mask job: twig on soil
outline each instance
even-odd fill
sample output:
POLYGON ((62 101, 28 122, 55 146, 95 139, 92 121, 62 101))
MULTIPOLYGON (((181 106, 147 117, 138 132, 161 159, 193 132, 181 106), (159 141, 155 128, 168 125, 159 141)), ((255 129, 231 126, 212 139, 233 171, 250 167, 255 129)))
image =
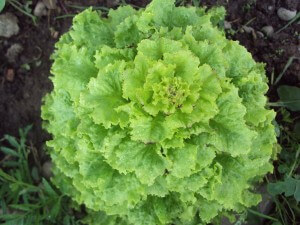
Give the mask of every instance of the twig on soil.
MULTIPOLYGON (((72 5, 65 5, 68 7, 81 10, 84 10, 89 7, 84 6, 72 5)), ((109 11, 109 8, 100 6, 91 6, 94 10, 98 10, 109 11)))
POLYGON ((243 29, 243 27, 247 26, 255 20, 256 20, 256 17, 255 17, 251 19, 243 25, 236 31, 239 32, 243 29))
POLYGON ((251 19, 245 24, 243 25, 246 26, 253 22, 256 18, 257 17, 255 17, 251 19))
POLYGON ((67 15, 68 13, 69 15, 69 13, 64 4, 63 1, 58 1, 61 7, 67 15))
POLYGON ((58 16, 54 18, 55 20, 60 19, 62 19, 76 16, 76 14, 66 14, 68 15, 64 15, 58 16))
POLYGON ((272 86, 274 83, 274 68, 272 69, 271 78, 271 82, 270 80, 272 86))

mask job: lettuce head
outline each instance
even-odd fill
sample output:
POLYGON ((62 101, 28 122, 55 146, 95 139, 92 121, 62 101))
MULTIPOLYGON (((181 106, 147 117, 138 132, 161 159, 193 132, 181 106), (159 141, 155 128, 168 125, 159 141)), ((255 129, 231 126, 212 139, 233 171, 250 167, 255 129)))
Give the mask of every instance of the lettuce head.
POLYGON ((174 0, 154 0, 144 9, 137 10, 127 5, 111 11, 103 18, 99 12, 88 9, 74 17, 72 29, 60 38, 53 56, 54 61, 51 71, 54 90, 45 97, 41 112, 45 127, 52 136, 52 140, 47 142, 55 168, 53 180, 62 191, 98 214, 90 220, 96 224, 127 224, 142 225, 183 224, 204 224, 217 221, 223 216, 229 216, 234 212, 243 212, 246 208, 260 203, 260 195, 255 193, 254 186, 268 172, 272 171, 272 163, 275 153, 276 138, 272 123, 275 113, 265 107, 268 87, 263 64, 255 62, 250 53, 236 41, 228 40, 217 25, 223 20, 225 12, 223 8, 206 9, 191 7, 175 7, 174 0))

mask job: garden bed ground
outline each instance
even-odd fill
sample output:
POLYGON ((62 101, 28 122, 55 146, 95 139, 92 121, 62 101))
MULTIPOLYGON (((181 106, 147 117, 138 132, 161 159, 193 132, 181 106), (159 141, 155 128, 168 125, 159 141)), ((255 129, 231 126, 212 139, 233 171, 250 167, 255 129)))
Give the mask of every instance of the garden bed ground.
MULTIPOLYGON (((81 11, 70 6, 88 6, 115 7, 122 1, 98 0, 78 1, 57 1, 57 9, 49 10, 45 16, 38 18, 35 26, 32 19, 8 4, 2 13, 10 12, 18 18, 19 33, 9 38, 0 38, 0 138, 5 134, 18 135, 18 129, 32 123, 33 127, 29 134, 29 141, 40 150, 49 136, 41 127, 40 109, 43 96, 53 88, 49 79, 51 63, 50 57, 54 49, 54 45, 60 35, 67 31, 71 24, 72 15, 81 11), (18 43, 22 46, 22 50, 14 62, 9 60, 6 53, 11 46, 18 43)), ((210 7, 217 5, 223 5, 227 10, 226 24, 228 37, 232 39, 237 40, 249 50, 257 61, 266 63, 266 70, 270 83, 270 88, 268 95, 271 103, 279 100, 276 91, 278 86, 283 84, 295 86, 299 86, 300 82, 300 59, 300 22, 295 22, 279 32, 288 22, 279 19, 276 10, 280 7, 300 11, 300 0, 271 0, 267 1, 243 0, 202 0, 199 5, 210 7), (268 36, 261 30, 266 26, 274 27, 274 33, 268 36), (274 81, 285 68, 287 68, 279 82, 275 86, 274 81)), ((125 1, 138 7, 144 7, 149 1, 144 0, 125 1)), ((33 0, 31 7, 35 7, 37 1, 33 0)))

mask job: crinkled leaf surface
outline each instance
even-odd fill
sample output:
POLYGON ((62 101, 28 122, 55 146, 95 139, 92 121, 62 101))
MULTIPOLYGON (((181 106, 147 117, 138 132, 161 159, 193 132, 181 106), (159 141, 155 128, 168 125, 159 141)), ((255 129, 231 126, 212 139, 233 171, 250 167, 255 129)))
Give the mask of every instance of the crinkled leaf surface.
MULTIPOLYGON (((228 41, 216 25, 223 20, 225 13, 223 8, 206 9, 190 7, 174 7, 175 0, 153 0, 146 8, 137 10, 127 5, 109 11, 107 17, 101 17, 101 13, 88 9, 74 17, 72 29, 62 36, 52 57, 54 61, 51 71, 54 90, 44 98, 42 113, 45 128, 52 134, 53 139, 47 143, 55 168, 54 182, 65 193, 92 211, 93 216, 86 220, 91 224, 137 224, 141 225, 174 224, 207 224, 235 211, 239 212, 260 202, 260 197, 253 192, 253 184, 273 169, 271 161, 276 154, 274 146, 276 139, 272 121, 276 114, 265 107, 266 101, 267 81, 262 64, 255 62, 245 48, 234 41, 228 41)), ((299 200, 299 185, 293 185, 293 190, 274 187, 275 192, 294 196, 299 200)))

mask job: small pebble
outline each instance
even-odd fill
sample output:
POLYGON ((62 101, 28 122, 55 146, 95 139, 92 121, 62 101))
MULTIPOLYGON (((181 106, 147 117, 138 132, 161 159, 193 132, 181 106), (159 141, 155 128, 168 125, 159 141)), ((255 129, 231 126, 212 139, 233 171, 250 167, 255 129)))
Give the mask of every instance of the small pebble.
POLYGON ((33 14, 38 17, 46 16, 47 15, 47 11, 46 6, 43 2, 39 1, 36 5, 34 9, 33 14))
POLYGON ((260 30, 263 30, 261 31, 269 37, 271 37, 272 36, 274 32, 274 28, 271 26, 265 26, 260 30))
POLYGON ((10 68, 11 69, 7 69, 5 76, 6 80, 10 82, 12 82, 14 80, 15 74, 14 70, 10 68))
POLYGON ((52 162, 48 161, 44 163, 42 167, 42 173, 45 178, 49 179, 52 175, 52 162))
POLYGON ((257 30, 257 34, 260 38, 264 38, 264 34, 262 32, 258 31, 257 30))
POLYGON ((6 13, 1 15, 0 16, 0 36, 3 37, 9 38, 14 35, 17 35, 19 32, 18 20, 16 16, 11 13, 6 13))
POLYGON ((231 23, 227 21, 224 21, 224 28, 229 30, 230 29, 232 28, 231 23))
POLYGON ((268 10, 271 11, 275 8, 272 6, 268 6, 268 10))
POLYGON ((51 27, 49 30, 50 30, 50 34, 52 38, 57 39, 59 35, 59 32, 55 30, 55 29, 51 27))
POLYGON ((242 27, 245 32, 248 33, 253 33, 254 31, 254 29, 252 27, 244 26, 242 27))
POLYGON ((277 14, 278 16, 281 20, 288 21, 292 19, 296 16, 297 12, 296 10, 294 11, 292 11, 281 7, 277 10, 277 14))
POLYGON ((5 55, 10 63, 15 63, 17 59, 19 54, 23 51, 23 49, 22 45, 21 45, 17 43, 18 44, 14 44, 7 50, 6 55, 5 55))

